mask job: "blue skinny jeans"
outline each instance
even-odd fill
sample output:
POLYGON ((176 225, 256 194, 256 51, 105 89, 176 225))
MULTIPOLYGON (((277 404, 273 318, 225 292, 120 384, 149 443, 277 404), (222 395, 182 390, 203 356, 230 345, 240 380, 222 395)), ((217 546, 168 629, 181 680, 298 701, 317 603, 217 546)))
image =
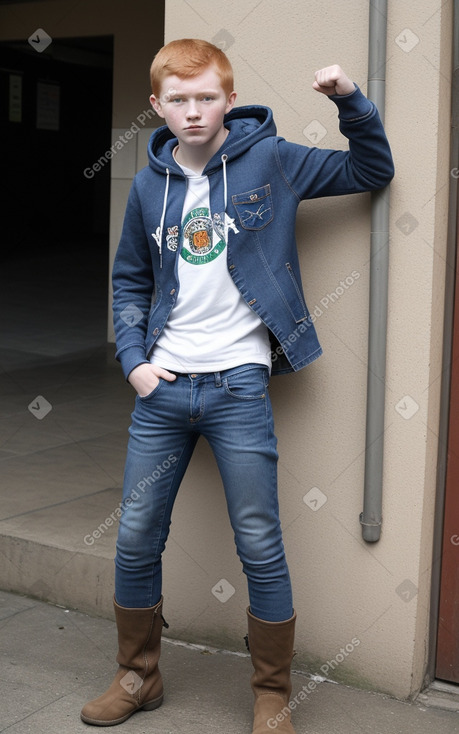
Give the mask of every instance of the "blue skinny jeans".
POLYGON ((169 531, 174 500, 198 439, 202 435, 208 441, 216 460, 222 479, 237 552, 247 579, 251 613, 266 621, 284 621, 293 615, 291 583, 283 545, 277 494, 277 442, 274 432, 272 412, 268 391, 269 371, 263 365, 247 364, 220 372, 178 375, 173 383, 161 379, 157 387, 146 397, 137 396, 132 418, 125 470, 122 506, 115 560, 115 599, 123 607, 151 607, 159 601, 162 591, 162 557, 169 531))

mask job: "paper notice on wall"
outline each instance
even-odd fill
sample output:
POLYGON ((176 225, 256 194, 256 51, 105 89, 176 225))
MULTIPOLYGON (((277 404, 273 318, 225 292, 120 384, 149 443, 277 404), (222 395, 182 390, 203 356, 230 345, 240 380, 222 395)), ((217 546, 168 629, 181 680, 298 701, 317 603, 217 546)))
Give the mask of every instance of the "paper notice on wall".
POLYGON ((9 77, 9 117, 8 115, 9 122, 22 122, 22 75, 18 74, 10 74, 9 77))
POLYGON ((60 87, 57 83, 37 82, 37 108, 36 125, 37 129, 59 131, 60 121, 60 87))

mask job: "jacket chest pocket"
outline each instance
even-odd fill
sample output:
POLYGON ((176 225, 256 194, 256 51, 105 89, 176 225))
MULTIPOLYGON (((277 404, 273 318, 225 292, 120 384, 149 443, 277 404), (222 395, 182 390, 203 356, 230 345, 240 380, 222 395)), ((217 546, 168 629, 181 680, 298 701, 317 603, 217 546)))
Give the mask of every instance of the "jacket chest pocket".
POLYGON ((243 228, 249 230, 261 230, 272 221, 274 215, 270 185, 268 184, 246 192, 233 195, 232 200, 238 215, 239 221, 243 228))

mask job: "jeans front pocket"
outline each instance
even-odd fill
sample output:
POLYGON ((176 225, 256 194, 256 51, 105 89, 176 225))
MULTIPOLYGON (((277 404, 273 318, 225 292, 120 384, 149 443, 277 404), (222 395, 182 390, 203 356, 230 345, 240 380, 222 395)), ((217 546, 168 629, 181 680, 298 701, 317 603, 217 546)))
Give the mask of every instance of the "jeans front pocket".
POLYGON ((142 402, 146 402, 154 398, 161 387, 164 383, 165 382, 162 378, 158 378, 159 380, 158 384, 157 385, 151 392, 144 396, 137 395, 137 398, 142 402))
POLYGON ((259 366, 261 367, 247 368, 223 378, 223 384, 228 395, 236 399, 249 401, 265 399, 269 372, 267 367, 259 366))

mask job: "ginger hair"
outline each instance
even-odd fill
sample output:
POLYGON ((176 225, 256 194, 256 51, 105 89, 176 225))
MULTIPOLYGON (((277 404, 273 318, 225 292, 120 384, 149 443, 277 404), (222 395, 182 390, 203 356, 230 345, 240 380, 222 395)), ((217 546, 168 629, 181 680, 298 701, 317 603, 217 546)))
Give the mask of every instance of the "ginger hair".
POLYGON ((162 80, 169 75, 174 75, 186 79, 199 75, 207 67, 213 65, 219 75, 221 86, 228 97, 234 89, 233 71, 230 61, 224 52, 216 46, 206 41, 198 39, 181 39, 172 41, 161 48, 154 58, 150 70, 150 78, 152 91, 156 98, 160 96, 162 80))

